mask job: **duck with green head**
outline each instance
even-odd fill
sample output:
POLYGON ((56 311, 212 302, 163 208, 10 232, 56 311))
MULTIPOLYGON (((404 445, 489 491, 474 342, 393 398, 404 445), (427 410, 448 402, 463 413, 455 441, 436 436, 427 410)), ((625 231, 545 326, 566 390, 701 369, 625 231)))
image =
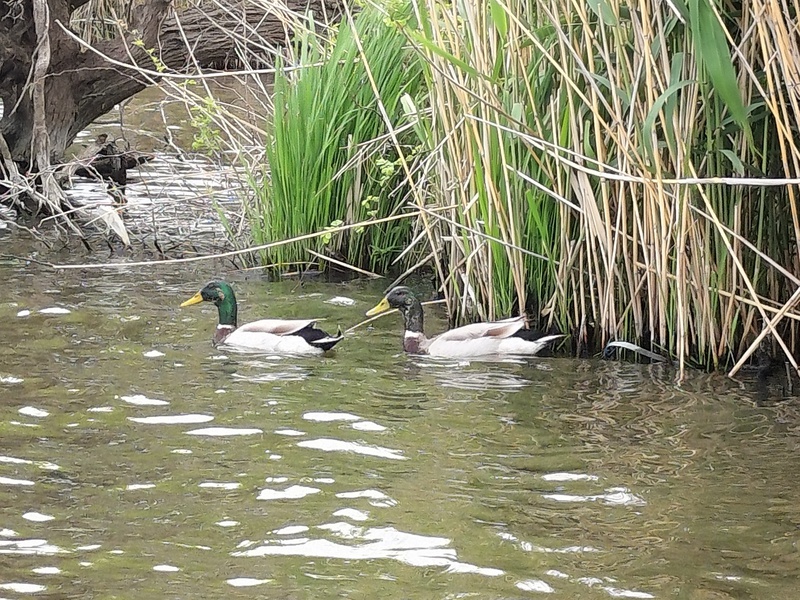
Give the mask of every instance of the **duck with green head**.
POLYGON ((392 309, 397 309, 403 317, 405 328, 403 347, 406 352, 416 354, 426 354, 438 357, 462 358, 513 355, 535 355, 549 343, 564 336, 562 334, 541 336, 524 328, 525 320, 523 316, 492 322, 470 324, 450 330, 432 338, 427 338, 424 333, 423 326, 424 317, 421 303, 412 290, 404 286, 398 286, 389 291, 380 303, 366 313, 368 317, 377 315, 392 309))
POLYGON ((204 302, 211 302, 217 307, 219 320, 212 340, 215 346, 221 344, 254 350, 284 354, 320 354, 333 348, 343 337, 340 328, 336 336, 332 336, 320 329, 316 328, 316 320, 305 320, 262 319, 238 327, 238 306, 232 287, 224 281, 212 281, 180 306, 185 307, 204 302))

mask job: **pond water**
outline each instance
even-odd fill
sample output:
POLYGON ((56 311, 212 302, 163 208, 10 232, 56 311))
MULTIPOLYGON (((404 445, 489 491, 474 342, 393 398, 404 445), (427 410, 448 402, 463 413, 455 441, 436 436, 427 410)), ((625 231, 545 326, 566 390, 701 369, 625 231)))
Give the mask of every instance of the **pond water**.
MULTIPOLYGON (((354 331, 327 357, 294 359, 224 352, 209 343, 217 319, 212 306, 177 307, 216 273, 207 265, 112 271, 54 271, 8 259, 0 267, 4 291, 0 306, 6 348, 0 369, 0 597, 97 598, 700 598, 793 598, 800 574, 797 398, 779 386, 730 381, 720 375, 693 375, 679 384, 671 368, 560 358, 469 364, 403 356, 399 318, 393 314, 354 331)), ((267 282, 252 274, 224 274, 236 287, 243 321, 265 316, 317 316, 332 330, 356 324, 380 296, 385 283, 267 282), (351 307, 329 302, 338 296, 353 299, 351 307)), ((442 329, 444 321, 430 310, 428 332, 442 329)))

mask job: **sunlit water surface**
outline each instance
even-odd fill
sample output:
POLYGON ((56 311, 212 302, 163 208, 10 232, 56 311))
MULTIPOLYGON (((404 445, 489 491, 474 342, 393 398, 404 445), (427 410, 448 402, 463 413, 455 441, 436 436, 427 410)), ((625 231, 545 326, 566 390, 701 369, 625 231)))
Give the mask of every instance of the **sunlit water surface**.
MULTIPOLYGON (((328 357, 294 359, 234 353, 210 346, 216 315, 212 306, 177 307, 214 273, 199 267, 152 270, 52 272, 38 265, 7 261, 0 269, 4 292, 0 305, 5 347, 0 371, 0 597, 107 598, 692 598, 793 598, 800 587, 797 400, 782 388, 695 374, 679 385, 671 368, 555 358, 487 363, 424 360, 402 355, 400 323, 395 314, 354 332, 328 357)), ((236 286, 243 320, 267 316, 316 316, 331 330, 352 325, 379 299, 383 284, 273 283, 227 274, 236 286), (329 302, 335 297, 352 298, 352 307, 329 302)), ((428 331, 441 330, 445 322, 430 314, 428 331)))

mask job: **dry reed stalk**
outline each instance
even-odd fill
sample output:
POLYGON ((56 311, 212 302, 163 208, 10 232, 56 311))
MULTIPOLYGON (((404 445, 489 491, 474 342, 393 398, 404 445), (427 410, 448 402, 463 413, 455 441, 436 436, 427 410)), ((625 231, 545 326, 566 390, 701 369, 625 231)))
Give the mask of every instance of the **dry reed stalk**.
POLYGON ((620 337, 645 338, 672 351, 683 371, 690 361, 713 366, 741 357, 732 374, 769 332, 793 365, 792 351, 783 338, 796 339, 796 325, 781 320, 791 313, 800 229, 795 195, 800 173, 800 147, 792 124, 800 120, 800 48, 783 11, 765 2, 748 3, 732 36, 714 5, 702 0, 697 14, 684 15, 671 5, 646 0, 634 9, 616 0, 590 5, 575 1, 479 0, 466 6, 414 0, 425 34, 408 35, 429 64, 432 129, 435 133, 437 197, 459 208, 439 217, 440 235, 451 273, 447 281, 455 299, 472 292, 488 314, 531 307, 525 297, 536 287, 548 295, 533 299, 545 323, 560 322, 581 331, 592 323, 605 339, 620 337), (717 32, 730 44, 740 92, 749 106, 763 101, 767 114, 744 129, 730 128, 736 104, 704 82, 709 75, 719 81, 728 71, 713 72, 701 59, 717 32), (536 246, 531 215, 559 229, 546 243, 547 267, 524 256, 536 246), (520 180, 536 181, 527 198, 539 198, 537 208, 515 196, 516 173, 520 180), (783 197, 792 222, 786 227, 774 218, 781 209, 769 196, 783 197), (710 41, 696 34, 698 24, 711 28, 710 41), (779 186, 775 193, 762 186, 779 186))

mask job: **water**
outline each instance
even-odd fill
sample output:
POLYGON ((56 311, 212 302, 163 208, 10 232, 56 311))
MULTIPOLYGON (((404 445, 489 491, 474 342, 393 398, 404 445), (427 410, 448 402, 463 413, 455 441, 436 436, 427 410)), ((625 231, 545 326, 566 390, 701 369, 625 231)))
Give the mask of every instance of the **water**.
MULTIPOLYGON (((210 277, 210 267, 53 273, 44 267, 7 261, 0 268, 4 292, 0 307, 6 346, 0 373, 0 597, 105 598, 529 598, 791 598, 798 586, 797 400, 775 386, 762 389, 715 375, 694 375, 679 386, 669 368, 559 358, 474 364, 410 358, 401 353, 400 323, 396 314, 354 331, 329 357, 294 359, 223 352, 209 345, 216 314, 210 305, 177 308, 210 277)), ((318 316, 329 330, 354 324, 379 299, 382 284, 271 283, 232 274, 244 321, 264 316, 318 316), (339 295, 356 301, 352 307, 326 303, 339 295)), ((445 323, 429 310, 429 332, 445 323)))

